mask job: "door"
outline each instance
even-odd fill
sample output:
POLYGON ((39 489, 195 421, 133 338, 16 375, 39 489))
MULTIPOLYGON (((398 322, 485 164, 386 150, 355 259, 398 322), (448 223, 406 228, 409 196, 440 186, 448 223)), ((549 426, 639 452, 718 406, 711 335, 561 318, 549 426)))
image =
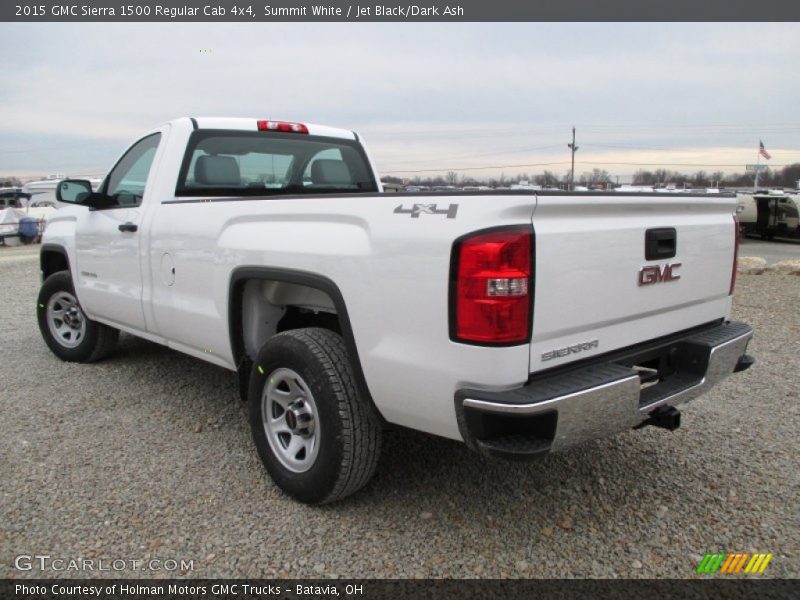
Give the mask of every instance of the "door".
POLYGON ((775 228, 777 225, 777 199, 773 198, 768 198, 760 197, 756 199, 757 203, 757 231, 762 232, 775 228))
POLYGON ((138 229, 142 221, 142 205, 146 197, 161 134, 155 133, 138 141, 125 153, 105 179, 99 192, 107 197, 103 207, 86 211, 79 217, 76 228, 77 283, 76 288, 81 305, 89 316, 138 330, 146 329, 142 304, 142 276, 140 258, 140 235, 138 229))

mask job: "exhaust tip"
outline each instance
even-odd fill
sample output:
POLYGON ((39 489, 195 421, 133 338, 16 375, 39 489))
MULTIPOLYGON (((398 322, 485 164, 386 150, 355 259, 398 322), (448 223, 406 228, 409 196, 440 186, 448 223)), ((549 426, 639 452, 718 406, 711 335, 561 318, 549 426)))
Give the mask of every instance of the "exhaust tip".
POLYGON ((734 369, 735 374, 736 373, 744 371, 750 368, 755 362, 755 358, 749 355, 743 354, 739 359, 734 369))
POLYGON ((680 411, 674 407, 670 406, 661 406, 652 411, 644 424, 666 429, 670 431, 674 431, 680 427, 681 415, 680 411))

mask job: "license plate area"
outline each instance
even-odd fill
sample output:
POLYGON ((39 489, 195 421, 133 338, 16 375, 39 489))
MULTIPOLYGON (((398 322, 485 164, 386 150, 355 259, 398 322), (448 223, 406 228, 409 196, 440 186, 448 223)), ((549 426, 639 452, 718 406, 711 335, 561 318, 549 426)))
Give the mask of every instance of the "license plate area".
POLYGON ((658 402, 662 398, 672 395, 701 383, 708 363, 708 348, 681 341, 645 351, 641 353, 627 356, 616 363, 632 368, 639 376, 640 393, 639 408, 658 402))

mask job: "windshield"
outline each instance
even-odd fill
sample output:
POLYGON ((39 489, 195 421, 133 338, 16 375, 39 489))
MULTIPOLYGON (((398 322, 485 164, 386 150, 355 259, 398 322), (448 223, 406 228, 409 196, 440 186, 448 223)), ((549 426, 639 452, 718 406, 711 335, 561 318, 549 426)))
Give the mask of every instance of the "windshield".
POLYGON ((200 130, 191 135, 175 192, 179 196, 209 196, 342 193, 349 192, 377 192, 377 186, 363 150, 356 141, 298 134, 263 132, 200 130))

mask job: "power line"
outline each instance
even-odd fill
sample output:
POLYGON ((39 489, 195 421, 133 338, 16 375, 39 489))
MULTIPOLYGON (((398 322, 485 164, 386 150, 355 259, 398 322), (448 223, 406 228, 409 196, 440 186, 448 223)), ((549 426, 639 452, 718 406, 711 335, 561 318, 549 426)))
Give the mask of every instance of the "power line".
MULTIPOLYGON (((694 132, 700 135, 709 133, 720 134, 768 134, 800 131, 800 123, 772 123, 759 125, 741 124, 686 124, 654 125, 618 124, 578 124, 583 131, 607 134, 611 131, 619 131, 628 134, 632 132, 672 132, 679 130, 694 132)), ((454 128, 443 130, 420 129, 386 130, 365 130, 367 137, 438 137, 443 138, 468 136, 475 137, 495 137, 528 136, 535 132, 550 132, 555 133, 563 127, 562 125, 521 125, 512 128, 504 127, 454 128)))
POLYGON ((0 154, 16 154, 31 153, 49 151, 69 149, 82 148, 88 147, 93 148, 98 148, 102 147, 94 143, 89 143, 87 144, 81 144, 64 146, 50 147, 44 147, 27 149, 7 150, 0 151, 0 154))
POLYGON ((501 127, 486 126, 478 127, 457 127, 446 129, 410 129, 405 127, 399 130, 371 130, 368 128, 364 128, 364 133, 366 137, 379 136, 389 136, 393 137, 402 136, 422 136, 420 137, 437 136, 466 135, 484 133, 502 134, 519 132, 523 129, 528 132, 531 131, 551 131, 555 132, 563 128, 561 125, 531 125, 522 127, 518 126, 512 127, 507 126, 501 127))
MULTIPOLYGON (((673 163, 665 162, 651 163, 629 162, 595 161, 582 161, 578 164, 591 165, 610 165, 633 166, 671 166, 694 167, 736 167, 740 168, 744 166, 742 163, 726 164, 714 164, 692 163, 673 163)), ((769 167, 787 167, 798 163, 787 163, 785 164, 770 164, 769 167)))
POLYGON ((452 167, 431 169, 409 170, 381 170, 382 173, 390 174, 391 173, 416 173, 433 172, 456 171, 463 171, 510 168, 520 168, 544 166, 549 166, 569 164, 571 163, 568 161, 562 161, 558 162, 538 163, 525 164, 472 167, 464 167, 458 168, 452 167))
POLYGON ((647 146, 623 144, 612 144, 590 143, 585 143, 581 144, 586 147, 591 147, 606 148, 619 149, 642 150, 671 150, 673 151, 679 149, 694 151, 696 149, 688 148, 678 148, 666 146, 647 146))
MULTIPOLYGON (((502 156, 512 154, 531 152, 548 149, 558 148, 562 147, 561 144, 551 144, 549 145, 541 146, 530 148, 512 150, 486 153, 475 155, 448 156, 448 159, 456 160, 474 158, 479 158, 495 156, 502 156)), ((399 164, 429 162, 431 158, 424 158, 420 159, 406 160, 399 161, 399 164)), ((440 154, 437 158, 441 158, 440 154)))
MULTIPOLYGON (((512 168, 521 168, 545 166, 570 165, 572 161, 560 161, 558 162, 519 164, 495 165, 490 166, 470 167, 447 167, 411 170, 404 169, 386 170, 381 170, 382 173, 390 174, 393 173, 422 173, 426 172, 465 171, 512 168)), ((677 163, 660 162, 658 163, 650 163, 607 161, 575 161, 575 165, 598 166, 605 166, 609 165, 620 166, 685 167, 732 167, 743 168, 742 163, 728 164, 677 163)), ((787 167, 798 163, 788 163, 784 164, 772 164, 768 167, 778 168, 787 167)))

